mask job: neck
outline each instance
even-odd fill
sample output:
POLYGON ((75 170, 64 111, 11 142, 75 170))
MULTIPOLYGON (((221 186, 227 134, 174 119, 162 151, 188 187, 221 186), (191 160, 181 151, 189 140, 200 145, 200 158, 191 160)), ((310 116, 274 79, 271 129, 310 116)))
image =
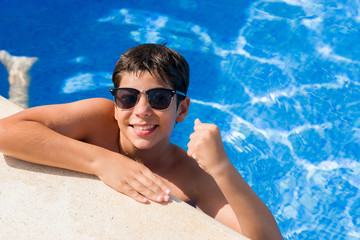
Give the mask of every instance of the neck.
POLYGON ((153 171, 166 167, 171 161, 171 157, 172 145, 169 140, 164 141, 151 148, 147 149, 137 149, 134 145, 130 144, 125 141, 120 140, 119 145, 120 153, 134 160, 143 164, 153 171))

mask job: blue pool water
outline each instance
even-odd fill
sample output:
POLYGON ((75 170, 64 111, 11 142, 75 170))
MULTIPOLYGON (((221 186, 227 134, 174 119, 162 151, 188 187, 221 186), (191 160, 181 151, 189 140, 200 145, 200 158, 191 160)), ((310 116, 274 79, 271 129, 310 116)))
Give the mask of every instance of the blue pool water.
MULTIPOLYGON (((145 42, 167 43, 186 57, 191 67, 191 79, 189 95, 192 99, 191 109, 187 120, 176 127, 173 138, 174 142, 185 148, 192 129, 194 119, 198 117, 204 122, 216 123, 221 128, 226 149, 234 164, 246 180, 272 211, 286 239, 360 239, 360 156, 360 0, 272 0, 242 1, 238 0, 208 1, 193 0, 121 1, 33 1, 29 4, 19 0, 8 1, 0 0, 0 47, 13 55, 35 57, 39 59, 31 69, 30 106, 67 102, 90 97, 111 97, 107 90, 111 87, 111 73, 120 54, 131 47, 145 42)), ((0 95, 7 96, 8 85, 5 67, 0 67, 0 95)))

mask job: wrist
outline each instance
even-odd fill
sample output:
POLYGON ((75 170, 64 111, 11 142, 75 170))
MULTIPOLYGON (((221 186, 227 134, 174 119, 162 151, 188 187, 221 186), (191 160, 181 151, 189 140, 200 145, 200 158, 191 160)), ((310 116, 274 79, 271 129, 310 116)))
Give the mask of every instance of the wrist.
POLYGON ((227 174, 234 167, 228 157, 224 158, 224 159, 214 166, 212 168, 208 169, 208 173, 214 178, 221 177, 227 174))
POLYGON ((92 159, 90 163, 90 169, 91 173, 99 177, 102 175, 105 170, 106 166, 111 166, 111 159, 114 159, 114 156, 111 155, 116 153, 108 151, 104 149, 103 151, 100 151, 96 154, 92 156, 92 159))

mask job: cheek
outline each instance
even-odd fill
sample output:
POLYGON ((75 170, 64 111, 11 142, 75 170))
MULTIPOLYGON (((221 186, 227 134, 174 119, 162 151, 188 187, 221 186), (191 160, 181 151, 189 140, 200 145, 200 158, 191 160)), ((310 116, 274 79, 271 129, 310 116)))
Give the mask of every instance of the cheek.
POLYGON ((174 112, 170 115, 167 116, 167 122, 170 129, 173 129, 174 125, 175 126, 178 113, 175 109, 174 112))
POLYGON ((118 122, 118 117, 119 111, 117 107, 115 107, 114 116, 114 117, 118 122))
POLYGON ((126 118, 130 118, 129 117, 127 113, 122 111, 117 108, 116 108, 114 113, 114 117, 117 122, 119 126, 125 123, 126 118))

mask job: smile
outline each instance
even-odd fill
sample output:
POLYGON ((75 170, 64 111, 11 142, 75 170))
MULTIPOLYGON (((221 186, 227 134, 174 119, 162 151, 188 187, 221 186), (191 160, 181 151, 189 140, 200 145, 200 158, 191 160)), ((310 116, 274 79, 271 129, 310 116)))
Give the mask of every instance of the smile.
POLYGON ((145 131, 153 129, 157 126, 156 125, 142 126, 133 125, 133 128, 137 130, 145 131))
POLYGON ((148 135, 152 133, 157 129, 158 125, 130 125, 133 127, 135 134, 139 136, 143 136, 148 135))

